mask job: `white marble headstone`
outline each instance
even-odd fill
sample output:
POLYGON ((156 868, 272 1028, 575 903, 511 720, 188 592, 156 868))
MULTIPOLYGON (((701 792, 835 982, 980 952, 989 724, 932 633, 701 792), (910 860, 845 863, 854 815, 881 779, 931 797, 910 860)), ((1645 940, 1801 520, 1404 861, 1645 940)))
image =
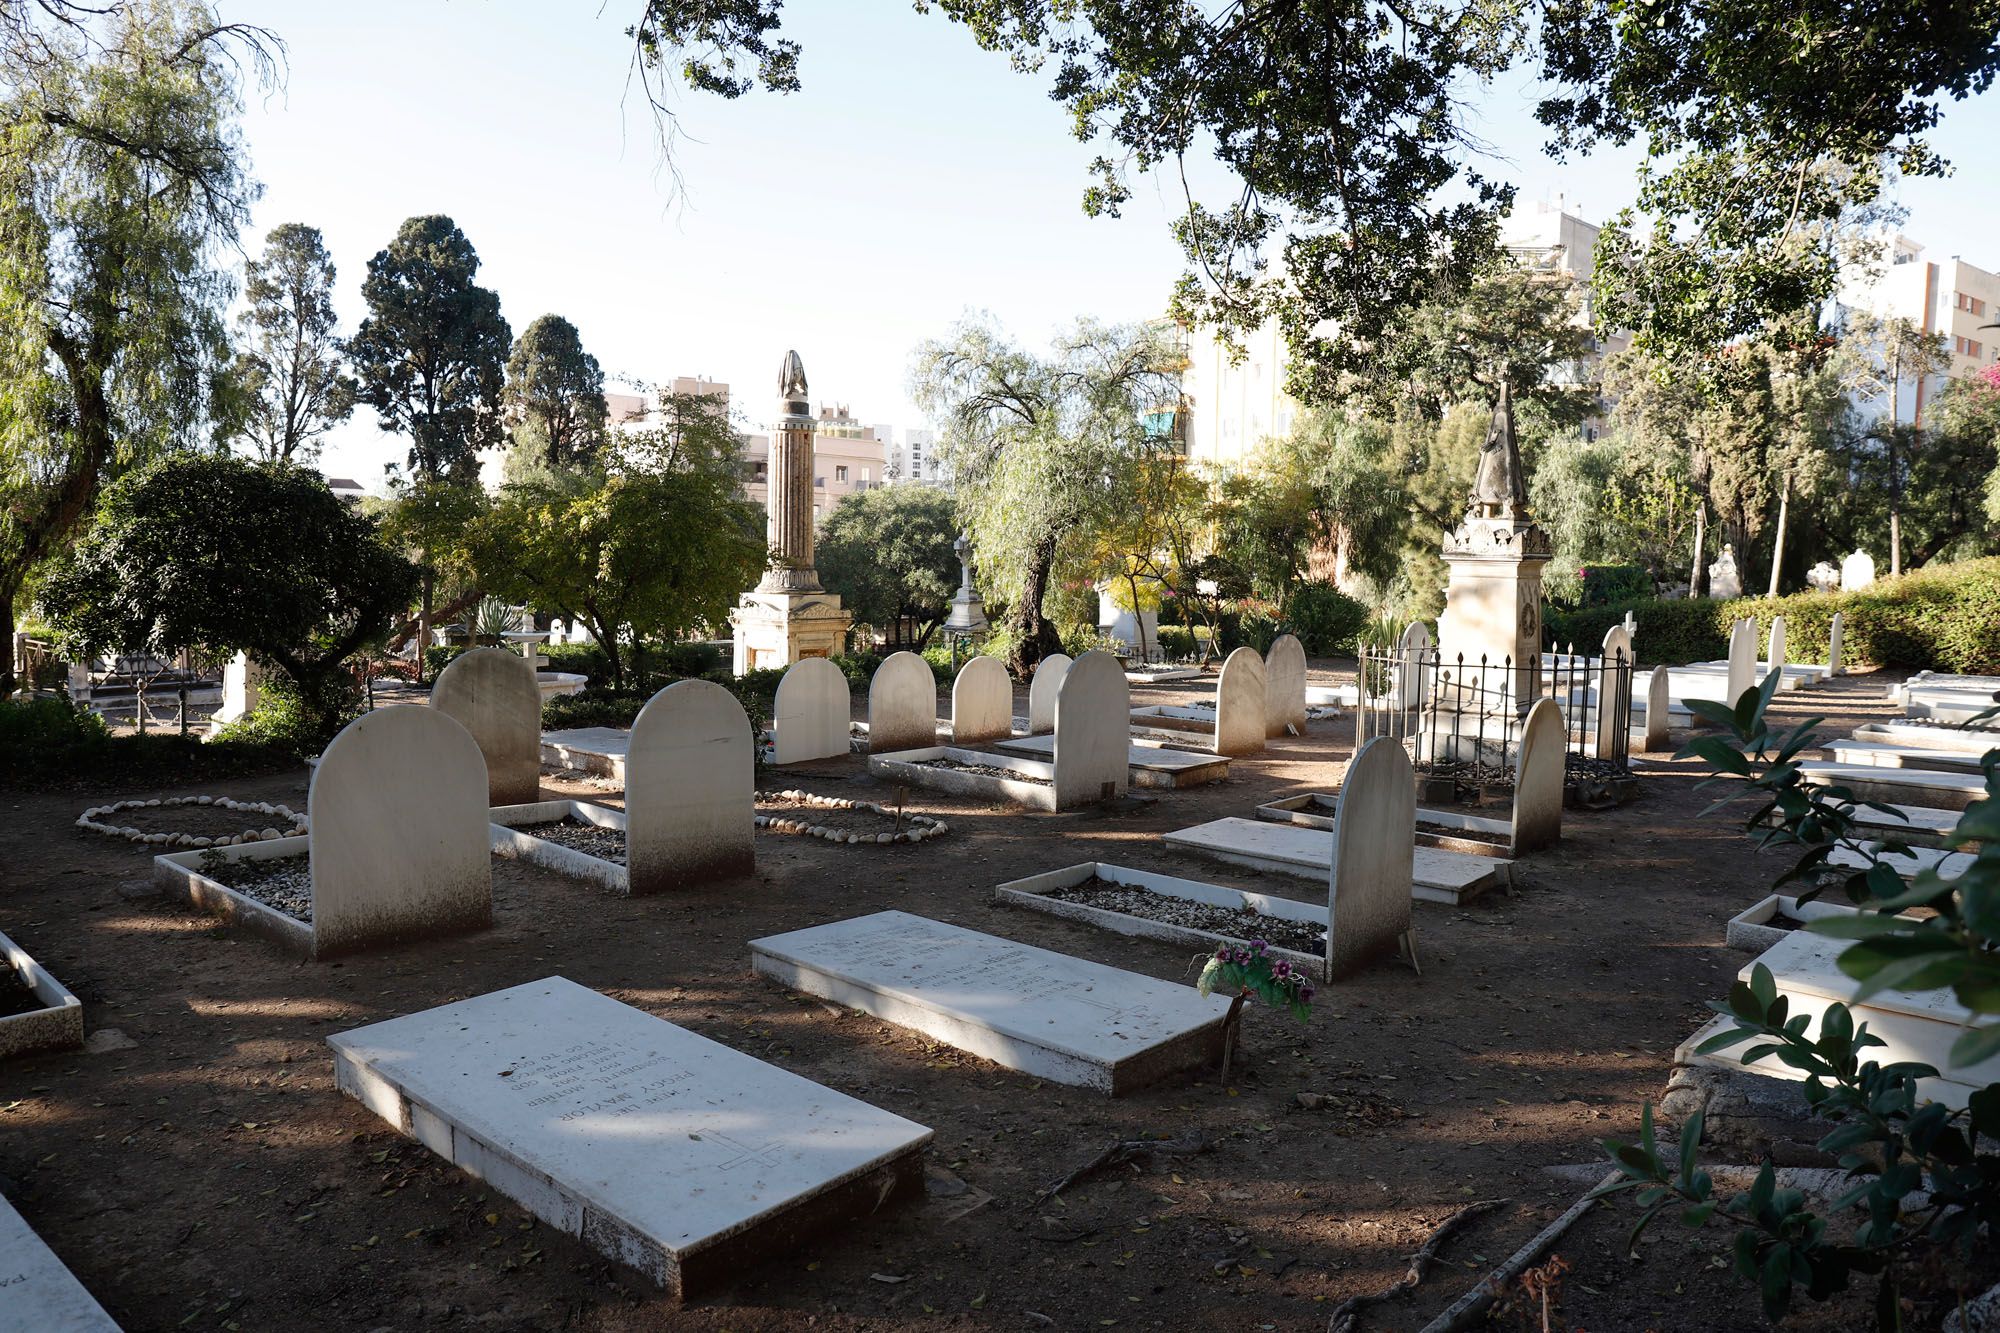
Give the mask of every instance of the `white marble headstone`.
POLYGON ((1012 681, 1004 663, 992 656, 980 655, 974 657, 962 667, 954 681, 952 693, 952 742, 959 745, 1012 736, 1012 681))
POLYGON ((542 696, 533 665, 521 655, 495 647, 480 647, 459 655, 438 675, 429 700, 433 708, 455 719, 470 732, 486 763, 490 806, 528 804, 539 799, 542 696))
POLYGON ((1853 591, 1869 587, 1875 582, 1877 575, 1876 565, 1873 559, 1865 550, 1858 549, 1843 559, 1841 566, 1840 586, 1843 591, 1853 591))
MULTIPOLYGON (((1565 781, 1565 732, 1563 716, 1555 700, 1542 698, 1529 710, 1523 728, 1517 767, 1513 819, 1512 853, 1518 857, 1554 844, 1560 837, 1565 781)), ((1623 716, 1619 722, 1630 725, 1623 716)))
POLYGON ((1288 727, 1303 735, 1307 720, 1306 690, 1307 680, 1307 659, 1300 642, 1293 634, 1283 634, 1276 638, 1265 656, 1266 732, 1270 738, 1285 735, 1288 727))
POLYGON ((1806 574, 1806 581, 1814 591, 1822 593, 1832 593, 1838 589, 1840 577, 1839 569, 1825 560, 1816 563, 1806 574))
POLYGON ((626 764, 627 851, 629 894, 644 896, 747 873, 753 869, 754 745, 747 714, 731 692, 713 681, 687 678, 665 687, 646 704, 634 722, 626 764))
POLYGON ((899 650, 884 661, 872 677, 869 689, 869 752, 876 753, 933 747, 937 744, 937 684, 929 663, 915 653, 899 650))
POLYGON ((320 958, 428 936, 487 927, 491 922, 491 859, 486 766, 471 735, 450 716, 433 708, 397 706, 377 709, 348 724, 328 745, 312 776, 308 797, 314 956, 320 958))
POLYGON ((1057 700, 1062 683, 1073 660, 1068 654, 1056 653, 1042 659, 1037 665, 1031 681, 1029 696, 1029 735, 1040 735, 1052 733, 1055 726, 1057 700))
POLYGON ((1781 671, 1787 660, 1786 629, 1785 621, 1782 615, 1773 616, 1769 631, 1767 660, 1765 670, 1766 674, 1772 671, 1781 671))
POLYGON ((1408 709, 1423 706, 1427 687, 1425 662, 1432 646, 1431 636, 1427 623, 1414 620, 1399 637, 1397 654, 1398 662, 1394 687, 1393 705, 1408 709))
POLYGON ((607 1258, 637 1268, 677 1297, 732 1279, 750 1262, 793 1248, 805 1232, 860 1221, 896 1194, 921 1193, 921 1155, 932 1131, 556 976, 331 1036, 337 1086, 390 1124, 607 1258))
POLYGON ((1734 622, 1730 642, 1726 675, 1727 703, 1732 707, 1743 692, 1756 683, 1757 627, 1755 620, 1746 618, 1734 622))
POLYGON ((1625 749, 1620 731, 1630 732, 1631 688, 1636 677, 1635 662, 1630 633, 1620 624, 1607 629, 1602 642, 1600 664, 1595 674, 1597 705, 1595 744, 1597 755, 1608 757, 1625 749))
POLYGON ((848 681, 838 667, 824 657, 807 657, 790 666, 780 680, 773 703, 773 763, 784 764, 847 755, 852 707, 848 681))
POLYGON ((1717 560, 1708 566, 1710 581, 1710 596, 1717 599, 1732 599, 1742 596, 1742 586, 1735 556, 1731 547, 1726 544, 1717 560))
POLYGON ((1073 661, 1063 675, 1056 703, 1054 777, 1056 810, 1072 809, 1124 794, 1129 781, 1129 729, 1130 687, 1118 658, 1101 650, 1094 650, 1073 661))
POLYGON ((1649 678, 1645 709, 1645 733, 1644 748, 1649 754, 1663 751, 1669 742, 1671 671, 1666 666, 1655 667, 1649 678))
POLYGON ((1831 618, 1829 628, 1829 641, 1828 674, 1833 677, 1844 673, 1843 651, 1844 623, 1843 613, 1836 611, 1831 618))
POLYGON ((1253 648, 1238 647, 1225 660, 1217 686, 1215 753, 1238 756, 1262 751, 1266 737, 1266 684, 1264 660, 1253 648))
POLYGON ((226 724, 240 720, 258 706, 261 696, 261 684, 265 673, 261 666, 252 662, 244 652, 238 652, 225 666, 223 675, 222 706, 210 719, 215 723, 226 724))
POLYGON ((1378 737, 1367 742, 1347 770, 1335 819, 1329 888, 1325 978, 1331 980, 1343 979, 1382 954, 1392 952, 1411 929, 1415 826, 1415 786, 1412 766, 1398 738, 1378 737))

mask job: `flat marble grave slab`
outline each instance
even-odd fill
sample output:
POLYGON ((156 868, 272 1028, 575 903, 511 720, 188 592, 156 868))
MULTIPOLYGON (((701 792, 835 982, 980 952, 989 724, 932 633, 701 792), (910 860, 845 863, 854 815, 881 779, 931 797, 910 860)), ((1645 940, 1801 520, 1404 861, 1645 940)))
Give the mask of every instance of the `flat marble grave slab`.
POLYGON ((0 1198, 0 1333, 119 1333, 119 1327, 5 1198, 0 1198))
MULTIPOLYGON (((1230 817, 1163 834, 1165 842, 1236 864, 1301 876, 1326 885, 1331 877, 1333 853, 1333 831, 1265 821, 1230 817)), ((1510 883, 1512 860, 1419 846, 1414 851, 1412 896, 1416 899, 1454 904, 1469 900, 1490 887, 1510 883)))
MULTIPOLYGON (((1228 756, 1169 749, 1158 746, 1131 743, 1127 749, 1131 785, 1145 787, 1186 787, 1221 780, 1227 776, 1229 763, 1228 756)), ((1055 750, 1055 736, 1039 735, 994 742, 994 749, 1052 762, 1055 750)))
POLYGON ((1219 1062, 1228 1001, 1220 996, 1203 997, 1191 988, 898 911, 885 912, 751 941, 754 970, 795 990, 841 1003, 1024 1073, 1117 1096, 1194 1067, 1219 1062))
POLYGON ((1981 753, 1964 750, 1932 747, 1892 740, 1857 737, 1832 741, 1822 747, 1833 763, 1883 768, 1913 768, 1947 772, 1981 773, 1981 753))
POLYGON ((1973 800, 1984 796, 1984 777, 1976 773, 1950 772, 1911 768, 1887 768, 1870 765, 1807 762, 1800 765, 1801 778, 1810 785, 1846 787, 1858 800, 1928 806, 1936 809, 1962 810, 1973 800))
POLYGON ((332 1036, 337 1086, 400 1130, 599 1252, 646 1274, 677 1298, 740 1273, 742 1265, 791 1248, 811 1232, 854 1222, 905 1191, 922 1191, 922 1152, 931 1130, 753 1058, 560 977, 551 977, 332 1036))
POLYGON ((544 732, 541 738, 541 759, 545 763, 581 771, 623 783, 630 740, 630 730, 602 727, 590 727, 544 732))

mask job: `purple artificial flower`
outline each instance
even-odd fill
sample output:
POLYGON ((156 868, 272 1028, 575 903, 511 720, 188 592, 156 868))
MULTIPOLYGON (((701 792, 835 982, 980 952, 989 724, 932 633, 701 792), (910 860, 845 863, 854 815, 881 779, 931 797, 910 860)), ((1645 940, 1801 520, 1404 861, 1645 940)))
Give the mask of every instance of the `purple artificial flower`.
POLYGON ((1310 984, 1306 984, 1301 989, 1299 997, 1303 1002, 1310 1003, 1313 998, 1315 993, 1314 989, 1310 984))
POLYGON ((1252 953, 1261 954, 1266 950, 1267 946, 1265 941, 1261 940, 1252 940, 1249 947, 1252 953))
POLYGON ((1280 959, 1273 966, 1273 974, 1280 979, 1286 978, 1292 969, 1289 961, 1280 959))

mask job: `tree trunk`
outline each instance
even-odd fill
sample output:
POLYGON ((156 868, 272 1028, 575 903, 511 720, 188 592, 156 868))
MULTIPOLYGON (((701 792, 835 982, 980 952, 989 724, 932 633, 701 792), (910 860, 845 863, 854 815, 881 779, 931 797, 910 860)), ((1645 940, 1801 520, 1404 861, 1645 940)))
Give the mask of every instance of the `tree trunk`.
POLYGON ((423 554, 423 565, 420 608, 418 617, 417 646, 415 669, 415 681, 419 686, 425 682, 428 649, 431 645, 432 633, 431 619, 433 610, 434 574, 426 549, 423 554))
POLYGON ((1136 575, 1128 571, 1126 578, 1131 601, 1134 609, 1135 630, 1138 641, 1139 656, 1142 662, 1150 660, 1139 590, 1136 575))
POLYGON ((1694 598, 1705 596, 1707 587, 1705 552, 1707 504, 1705 500, 1697 502, 1695 518, 1692 564, 1690 574, 1689 597, 1694 598))
POLYGON ((1056 538, 1051 535, 1038 544, 1025 575, 1022 594, 1013 615, 1018 637, 1010 652, 1009 665, 1017 679, 1031 679, 1035 667, 1044 659, 1061 651, 1061 637, 1043 615, 1042 604, 1050 579, 1056 548, 1056 538))
POLYGON ((1781 500, 1775 536, 1772 567, 1767 595, 1775 598, 1778 594, 1786 533, 1791 476, 1788 471, 1781 481, 1781 500))
POLYGON ((0 657, 0 699, 8 698, 17 687, 14 656, 14 589, 9 586, 0 589, 0 630, 4 630, 6 637, 5 652, 0 657))

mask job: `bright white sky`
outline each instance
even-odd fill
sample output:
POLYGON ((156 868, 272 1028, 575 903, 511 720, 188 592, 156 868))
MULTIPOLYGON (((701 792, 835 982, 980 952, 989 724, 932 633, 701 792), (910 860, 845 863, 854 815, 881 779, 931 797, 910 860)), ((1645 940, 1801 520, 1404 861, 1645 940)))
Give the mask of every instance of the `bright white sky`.
MULTIPOLYGON (((288 86, 251 102, 245 119, 254 172, 266 188, 245 243, 255 253, 268 229, 288 221, 319 226, 341 271, 336 304, 347 332, 360 320, 366 262, 411 214, 448 213, 468 235, 516 333, 544 312, 566 315, 608 372, 656 381, 697 374, 731 383, 734 403, 756 424, 766 417, 785 350, 800 350, 816 401, 846 403, 863 423, 924 425, 905 388, 911 349, 971 311, 988 311, 1021 340, 1037 343, 1078 316, 1133 320, 1160 314, 1181 265, 1166 228, 1177 201, 1172 189, 1143 181, 1122 220, 1085 219, 1079 205, 1091 150, 1074 142, 1042 76, 1017 75, 948 20, 892 3, 795 3, 785 9, 786 31, 804 44, 801 94, 680 98, 685 137, 675 156, 688 193, 673 197, 642 97, 627 88, 630 48, 624 33, 641 0, 225 0, 225 17, 273 28, 291 47, 288 86)), ((2000 99, 1991 95, 1950 111, 1936 145, 1965 169, 1958 179, 1905 186, 1909 233, 1933 252, 2000 269, 2000 246, 1990 239, 2000 193, 1980 150, 2000 140, 2000 99)), ((1523 202, 1565 193, 1571 210, 1597 222, 1630 200, 1632 154, 1561 167, 1541 156, 1527 81, 1494 88, 1475 129, 1502 155, 1485 169, 1520 185, 1523 202)), ((407 451, 364 410, 330 440, 322 467, 378 490, 384 466, 407 451)))

